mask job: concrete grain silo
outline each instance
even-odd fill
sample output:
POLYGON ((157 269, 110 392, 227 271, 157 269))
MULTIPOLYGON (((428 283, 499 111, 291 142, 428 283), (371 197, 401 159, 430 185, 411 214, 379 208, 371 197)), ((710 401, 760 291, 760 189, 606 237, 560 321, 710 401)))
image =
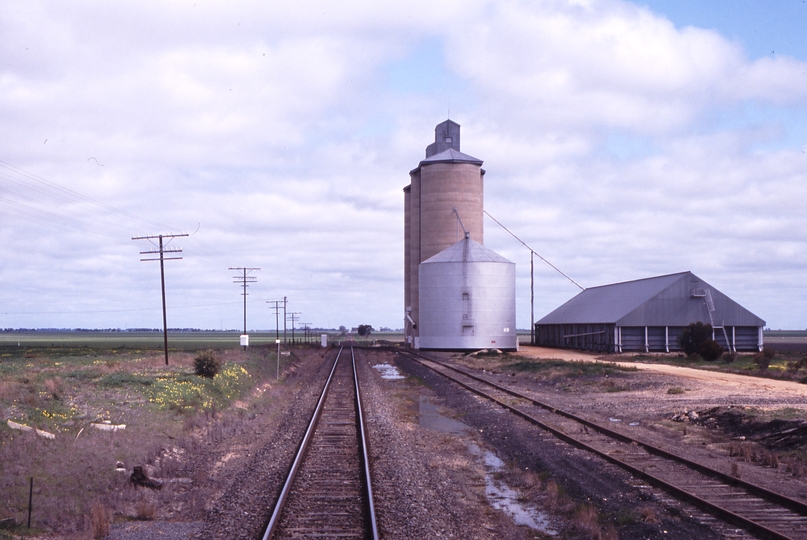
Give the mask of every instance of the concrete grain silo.
MULTIPOLYGON (((408 345, 419 349, 420 334, 418 321, 423 317, 418 268, 422 263, 467 237, 482 246, 484 240, 484 212, 483 201, 485 172, 482 168, 483 161, 460 152, 460 125, 448 119, 435 127, 435 142, 426 147, 426 156, 410 174, 410 184, 404 188, 405 197, 404 226, 405 244, 404 248, 405 330, 408 345)), ((446 345, 430 348, 457 348, 446 345)), ((431 343, 438 343, 432 338, 431 343)))

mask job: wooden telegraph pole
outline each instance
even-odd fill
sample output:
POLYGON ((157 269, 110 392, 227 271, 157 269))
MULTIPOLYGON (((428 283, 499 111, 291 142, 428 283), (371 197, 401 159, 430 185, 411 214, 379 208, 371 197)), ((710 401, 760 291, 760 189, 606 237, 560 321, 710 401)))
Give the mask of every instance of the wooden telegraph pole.
POLYGON ((248 294, 247 292, 248 284, 257 282, 257 278, 254 276, 249 276, 248 273, 261 270, 260 268, 240 267, 230 267, 229 270, 233 271, 237 271, 241 273, 241 275, 233 276, 234 283, 241 284, 243 288, 243 292, 242 294, 244 298, 243 305, 243 323, 244 327, 243 334, 247 335, 247 298, 248 294))
POLYGON ((165 234, 141 236, 133 236, 131 240, 149 240, 153 245, 153 240, 157 239, 158 243, 153 250, 145 251, 141 251, 140 255, 160 255, 156 258, 141 258, 141 261, 159 261, 161 274, 162 306, 164 334, 165 365, 168 365, 168 342, 167 325, 164 272, 164 260, 179 260, 183 257, 166 257, 165 254, 177 254, 182 252, 182 248, 169 248, 164 245, 164 238, 168 238, 169 243, 174 237, 188 237, 189 233, 180 233, 178 234, 165 234))

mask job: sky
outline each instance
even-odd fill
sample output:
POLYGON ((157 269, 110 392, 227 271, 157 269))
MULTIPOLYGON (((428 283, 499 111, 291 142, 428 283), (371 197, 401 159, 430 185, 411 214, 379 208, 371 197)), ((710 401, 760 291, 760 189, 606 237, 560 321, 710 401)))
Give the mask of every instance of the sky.
MULTIPOLYGON (((778 329, 807 329, 807 4, 802 0, 636 0, 326 1, 322 0, 213 2, 144 0, 139 2, 8 0, 0 9, 0 328, 162 328, 159 262, 139 260, 155 246, 132 236, 188 233, 165 243, 183 258, 164 263, 169 328, 239 329, 243 323, 243 299, 234 268, 249 268, 248 329, 275 329, 274 300, 288 298, 287 311, 314 327, 403 327, 403 188, 434 137, 434 126, 449 117, 462 126, 462 151, 485 161, 485 209, 538 254, 585 288, 689 270, 778 329)), ((516 263, 518 328, 530 327, 530 251, 486 217, 484 245, 516 263)), ((536 257, 535 319, 542 317, 581 291, 575 284, 536 257)))

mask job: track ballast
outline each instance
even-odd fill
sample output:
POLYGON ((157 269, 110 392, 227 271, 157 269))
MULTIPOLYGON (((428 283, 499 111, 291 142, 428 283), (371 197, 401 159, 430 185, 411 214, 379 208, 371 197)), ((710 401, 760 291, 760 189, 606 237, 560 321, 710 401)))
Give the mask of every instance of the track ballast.
POLYGON ((369 472, 359 385, 356 373, 353 349, 342 348, 339 352, 281 493, 262 540, 292 538, 378 538, 369 472))
POLYGON ((745 529, 758 537, 782 540, 807 539, 807 505, 803 502, 769 490, 686 458, 673 452, 623 434, 579 416, 562 410, 472 373, 468 370, 439 361, 413 351, 406 351, 401 354, 447 378, 466 389, 495 403, 574 446, 592 452, 652 485, 665 491, 726 522, 745 529))

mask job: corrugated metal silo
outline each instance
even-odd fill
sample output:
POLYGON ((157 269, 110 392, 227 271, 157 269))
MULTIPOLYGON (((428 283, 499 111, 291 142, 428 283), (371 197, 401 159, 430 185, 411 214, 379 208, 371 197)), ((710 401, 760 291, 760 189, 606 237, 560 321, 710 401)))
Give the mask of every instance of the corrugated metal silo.
POLYGON ((420 302, 419 345, 421 349, 475 350, 492 348, 515 350, 517 346, 515 303, 515 264, 469 238, 465 238, 420 264, 419 269, 419 298, 420 302))

